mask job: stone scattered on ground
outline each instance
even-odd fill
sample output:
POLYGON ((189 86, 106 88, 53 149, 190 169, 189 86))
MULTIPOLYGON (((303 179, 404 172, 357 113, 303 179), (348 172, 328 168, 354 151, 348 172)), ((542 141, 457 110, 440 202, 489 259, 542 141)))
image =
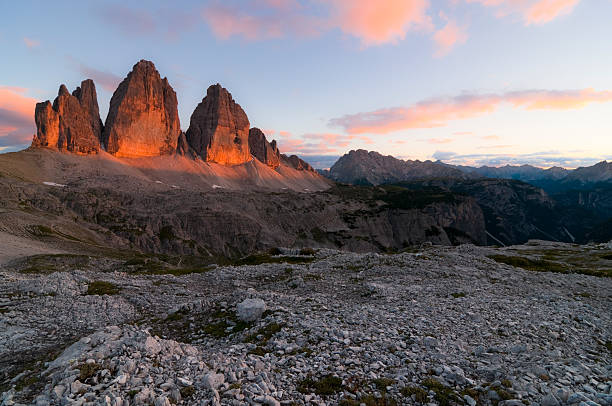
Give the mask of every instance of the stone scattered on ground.
POLYGON ((465 245, 457 247, 427 247, 416 252, 391 255, 350 253, 319 249, 313 261, 298 264, 274 263, 251 266, 219 266, 206 272, 183 275, 144 275, 124 272, 118 259, 49 274, 23 273, 8 263, 0 271, 0 404, 73 405, 334 405, 453 404, 462 405, 612 405, 612 279, 585 275, 527 271, 493 261, 486 256, 502 250, 465 245))

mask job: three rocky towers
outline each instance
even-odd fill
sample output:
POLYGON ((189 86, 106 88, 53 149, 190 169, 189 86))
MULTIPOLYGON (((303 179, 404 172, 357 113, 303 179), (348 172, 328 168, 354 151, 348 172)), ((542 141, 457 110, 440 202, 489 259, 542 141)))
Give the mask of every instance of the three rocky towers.
POLYGON ((95 85, 91 79, 84 80, 71 95, 65 85, 61 85, 57 97, 52 104, 48 101, 36 104, 35 115, 37 131, 32 143, 32 147, 44 147, 81 154, 96 154, 102 149, 117 157, 134 158, 178 154, 226 165, 234 165, 248 162, 254 157, 274 169, 283 163, 296 169, 314 171, 311 166, 294 155, 290 157, 280 154, 275 141, 268 142, 263 132, 257 128, 251 128, 247 115, 227 90, 218 84, 210 86, 205 97, 192 114, 186 134, 181 131, 176 94, 166 78, 162 78, 151 61, 140 60, 118 87, 111 98, 108 115, 104 124, 100 118, 95 85))

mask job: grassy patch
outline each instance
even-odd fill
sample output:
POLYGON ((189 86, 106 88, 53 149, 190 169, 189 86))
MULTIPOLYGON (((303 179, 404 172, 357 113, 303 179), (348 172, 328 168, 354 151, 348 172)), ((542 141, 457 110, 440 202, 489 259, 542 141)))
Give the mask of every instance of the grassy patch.
POLYGON ((391 397, 384 395, 380 398, 377 398, 372 395, 367 395, 360 398, 359 403, 368 406, 397 406, 397 401, 391 397))
POLYGON ((185 386, 187 387, 182 387, 180 390, 181 397, 186 398, 188 398, 194 395, 195 393, 195 388, 192 386, 185 386))
POLYGON ((297 264, 308 263, 312 262, 315 258, 296 256, 272 256, 268 254, 265 253, 261 254, 254 254, 234 261, 233 265, 237 266, 248 265, 257 265, 271 263, 282 263, 297 264))
POLYGON ((466 297, 466 293, 464 292, 456 292, 451 294, 451 296, 453 296, 453 298, 461 298, 466 297))
POLYGON ((114 295, 120 293, 121 288, 110 282, 102 281, 94 281, 88 284, 88 288, 86 294, 89 295, 114 295))
POLYGON ((272 337, 277 333, 281 331, 283 325, 279 324, 275 322, 272 322, 261 328, 254 333, 250 334, 246 337, 244 341, 250 343, 257 343, 261 346, 265 346, 272 337), (262 336, 261 339, 257 337, 262 336))
POLYGON ((425 387, 434 392, 434 398, 440 406, 448 406, 452 404, 450 403, 460 402, 460 399, 454 391, 449 387, 444 386, 443 384, 436 380, 432 378, 424 379, 421 384, 425 387))
POLYGON ((372 381, 372 384, 376 387, 379 392, 383 393, 387 391, 387 387, 393 385, 397 382, 393 379, 387 378, 379 378, 372 381))
POLYGON ((526 270, 538 272, 545 272, 568 273, 568 268, 564 265, 559 263, 541 259, 536 259, 536 260, 525 257, 516 256, 494 255, 488 257, 499 263, 503 263, 509 265, 522 268, 526 270))
POLYGON ((332 395, 343 390, 342 379, 334 376, 330 374, 318 380, 314 380, 313 378, 307 378, 303 380, 298 383, 297 390, 301 393, 305 394, 310 393, 314 393, 321 396, 327 396, 332 395))
POLYGON ((428 392, 425 390, 419 387, 415 386, 409 386, 401 389, 401 394, 406 397, 411 397, 413 394, 415 397, 415 401, 419 403, 426 403, 428 399, 428 392))
POLYGON ((78 368, 80 372, 79 375, 79 381, 84 382, 88 379, 96 375, 98 371, 102 370, 102 366, 98 364, 94 363, 83 363, 85 364, 81 364, 78 368))

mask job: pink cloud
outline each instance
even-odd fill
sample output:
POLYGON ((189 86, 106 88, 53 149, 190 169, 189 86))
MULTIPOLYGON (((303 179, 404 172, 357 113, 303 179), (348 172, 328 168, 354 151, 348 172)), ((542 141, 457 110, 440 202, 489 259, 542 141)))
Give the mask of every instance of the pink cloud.
POLYGON ((430 138, 432 139, 423 140, 431 144, 445 144, 450 143, 454 140, 450 138, 430 138))
POLYGON ((280 131, 280 134, 286 134, 279 142, 279 148, 282 153, 291 154, 328 154, 337 153, 345 151, 353 141, 373 142, 368 137, 333 133, 317 133, 305 134, 298 138, 292 136, 290 132, 280 131))
POLYGON ((472 95, 466 94, 451 98, 441 98, 422 101, 407 107, 385 108, 373 111, 347 115, 330 120, 330 125, 343 128, 348 134, 384 134, 401 130, 420 128, 430 128, 446 126, 449 121, 466 119, 493 112, 502 104, 508 104, 515 108, 519 108, 527 110, 564 110, 581 108, 591 103, 612 102, 612 91, 597 91, 591 89, 561 91, 541 90, 519 91, 497 94, 472 95))
POLYGON ((104 89, 109 92, 114 92, 117 88, 122 79, 121 77, 112 73, 98 70, 94 68, 81 64, 79 64, 79 69, 80 73, 88 78, 90 78, 95 82, 96 86, 100 86, 104 89))
POLYGON ((308 36, 316 36, 335 29, 360 40, 365 46, 396 42, 405 38, 409 31, 418 30, 432 30, 431 18, 426 14, 429 7, 429 0, 332 0, 325 2, 317 0, 301 3, 295 0, 249 0, 238 5, 231 2, 218 2, 203 8, 202 17, 207 22, 215 36, 222 39, 228 39, 234 36, 250 40, 259 40, 279 38, 287 35, 308 36))
POLYGON ((37 47, 40 45, 40 41, 33 39, 25 37, 24 36, 23 40, 25 44, 28 48, 32 48, 37 47))
POLYGON ((491 141, 496 140, 500 140, 498 139, 502 138, 496 135, 489 135, 487 136, 482 136, 481 139, 491 141))
POLYGON ((35 132, 34 117, 34 112, 36 101, 35 99, 25 96, 26 89, 13 87, 6 87, 2 86, 0 89, 0 146, 5 146, 25 144, 31 141, 33 133, 35 132))
POLYGON ((465 27, 458 26, 456 22, 452 20, 449 20, 444 27, 436 31, 433 37, 437 49, 434 55, 437 57, 441 57, 449 53, 454 46, 465 43, 468 37, 465 27))
POLYGON ((360 39, 364 45, 378 45, 386 43, 394 43, 405 38, 406 34, 412 30, 431 30, 432 26, 431 20, 427 13, 429 6, 429 0, 332 0, 333 10, 332 24, 337 26, 344 32, 360 39))
POLYGON ((465 0, 469 3, 479 3, 487 7, 492 7, 496 9, 496 16, 503 17, 512 14, 517 14, 521 16, 525 25, 547 23, 558 17, 565 15, 570 14, 581 0, 465 0))

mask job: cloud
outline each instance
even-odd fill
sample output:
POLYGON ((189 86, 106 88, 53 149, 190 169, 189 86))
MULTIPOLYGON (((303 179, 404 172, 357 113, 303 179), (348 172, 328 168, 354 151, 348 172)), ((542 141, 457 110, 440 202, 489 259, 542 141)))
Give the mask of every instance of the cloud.
POLYGON ((360 39, 364 45, 378 45, 386 43, 394 43, 405 38, 406 34, 412 30, 432 30, 431 18, 426 14, 429 7, 429 0, 331 0, 332 10, 331 24, 339 28, 345 33, 360 39))
POLYGON ((464 94, 449 98, 437 98, 422 101, 407 107, 385 108, 373 111, 346 115, 329 121, 330 126, 343 128, 348 134, 384 134, 396 131, 409 129, 442 127, 447 125, 449 121, 466 119, 494 112, 501 104, 508 104, 515 108, 530 110, 561 110, 581 108, 591 103, 612 102, 612 91, 597 91, 593 89, 584 89, 580 90, 533 90, 509 92, 500 94, 464 94))
POLYGON ((485 136, 482 136, 481 139, 486 140, 492 141, 495 140, 499 140, 500 138, 499 136, 495 135, 489 135, 485 136))
POLYGON ((516 14, 520 15, 525 25, 536 24, 544 24, 564 15, 570 14, 581 0, 465 0, 469 3, 479 3, 487 7, 495 8, 497 17, 503 17, 512 14, 516 14))
POLYGON ((25 44, 28 48, 34 48, 39 46, 40 45, 40 41, 33 39, 25 37, 24 36, 23 40, 25 44))
POLYGON ((301 3, 294 0, 248 0, 239 3, 228 1, 214 3, 204 8, 201 16, 207 22, 215 36, 225 40, 235 36, 252 41, 279 38, 291 35, 302 37, 312 37, 337 29, 350 36, 357 38, 365 46, 395 43, 405 38, 409 31, 418 30, 431 31, 433 26, 427 12, 429 5, 429 0, 332 0, 325 2, 314 0, 301 3))
POLYGON ((452 138, 430 138, 432 139, 421 140, 431 144, 445 144, 450 143, 454 141, 452 138))
POLYGON ((34 112, 36 101, 35 99, 25 96, 26 89, 13 87, 0 86, 0 146, 13 146, 19 144, 24 144, 30 142, 35 131, 34 116, 34 112))
POLYGON ((163 34, 169 40, 173 40, 177 38, 180 33, 192 29, 198 22, 198 13, 193 11, 179 11, 175 8, 166 7, 153 11, 141 8, 135 9, 125 6, 117 4, 109 4, 93 8, 93 12, 96 16, 109 25, 113 26, 125 35, 133 35, 148 36, 156 34, 163 34))
POLYGON ((589 166, 606 159, 610 160, 611 156, 585 157, 577 157, 570 154, 558 151, 544 151, 522 154, 461 154, 449 151, 437 151, 433 154, 433 158, 447 163, 454 164, 477 166, 483 166, 522 165, 527 164, 539 167, 546 168, 554 166, 559 166, 567 168, 574 168, 582 166, 589 166))
POLYGON ((149 11, 142 9, 137 10, 121 5, 116 4, 112 5, 107 5, 99 7, 96 11, 96 15, 100 17, 104 21, 109 24, 114 26, 125 34, 150 34, 155 33, 156 25, 152 15, 149 11))
POLYGON ((290 133, 285 131, 279 131, 282 138, 278 141, 280 152, 287 154, 335 154, 344 152, 353 141, 360 141, 371 144, 372 140, 367 137, 332 133, 317 133, 305 134, 297 138, 290 133))
POLYGON ((454 46, 462 44, 467 41, 468 37, 465 27, 460 27, 454 20, 449 20, 444 27, 436 31, 433 37, 434 41, 436 44, 436 50, 434 56, 439 57, 444 56, 450 52, 454 46))
POLYGON ((107 91, 112 93, 116 90, 118 86, 122 79, 121 77, 112 73, 105 71, 101 71, 97 69, 87 66, 83 64, 78 64, 78 69, 80 73, 88 78, 91 78, 95 83, 95 84, 100 86, 107 91))

